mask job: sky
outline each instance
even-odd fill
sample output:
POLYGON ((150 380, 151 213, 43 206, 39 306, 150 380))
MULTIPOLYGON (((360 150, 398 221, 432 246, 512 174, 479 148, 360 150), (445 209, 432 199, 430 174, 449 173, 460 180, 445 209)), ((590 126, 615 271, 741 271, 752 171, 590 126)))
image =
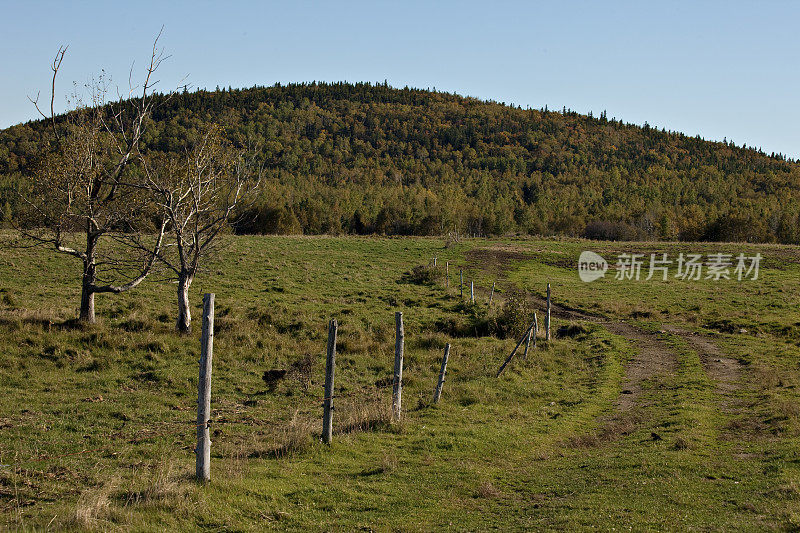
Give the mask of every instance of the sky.
POLYGON ((267 1, 188 2, 167 0, 127 2, 0 0, 0 129, 38 117, 28 97, 48 98, 52 58, 60 45, 69 45, 57 83, 56 110, 67 109, 67 96, 104 72, 123 95, 128 93, 129 72, 140 81, 155 38, 163 26, 159 44, 169 57, 159 68, 157 89, 168 91, 186 83, 192 88, 239 87, 306 81, 388 81, 389 85, 436 89, 525 107, 561 109, 607 114, 630 123, 644 123, 713 140, 724 139, 800 158, 800 40, 797 36, 800 2, 780 1, 562 1, 543 2, 399 1, 339 2, 267 1))

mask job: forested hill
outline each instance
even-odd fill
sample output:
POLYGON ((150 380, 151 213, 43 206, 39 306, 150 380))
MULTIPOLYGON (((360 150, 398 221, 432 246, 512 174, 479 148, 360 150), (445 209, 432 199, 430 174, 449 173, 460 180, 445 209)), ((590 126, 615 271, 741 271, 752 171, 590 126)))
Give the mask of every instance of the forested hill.
MULTIPOLYGON (((513 232, 628 239, 739 240, 800 243, 800 165, 781 156, 722 142, 711 142, 651 127, 629 125, 613 119, 581 115, 573 112, 527 109, 445 93, 368 84, 312 84, 188 92, 161 101, 145 138, 145 150, 180 151, 209 122, 223 125, 233 143, 260 143, 269 176, 256 210, 238 230, 271 233, 335 233, 440 234, 452 231, 464 234, 495 235, 513 232)), ((14 215, 17 185, 28 176, 35 160, 43 123, 33 122, 0 131, 0 206, 6 224, 14 215)))

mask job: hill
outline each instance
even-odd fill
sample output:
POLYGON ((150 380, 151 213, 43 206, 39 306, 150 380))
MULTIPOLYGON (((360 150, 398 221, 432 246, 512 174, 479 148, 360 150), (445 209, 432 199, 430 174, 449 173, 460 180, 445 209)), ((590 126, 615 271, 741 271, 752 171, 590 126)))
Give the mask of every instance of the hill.
MULTIPOLYGON (((512 232, 543 235, 556 234, 611 239, 710 240, 800 243, 800 164, 782 156, 724 142, 713 142, 651 127, 626 124, 613 118, 586 116, 567 110, 527 109, 440 92, 358 83, 311 83, 184 93, 161 99, 147 134, 144 149, 166 152, 179 151, 205 124, 221 123, 234 144, 257 143, 268 170, 267 186, 247 225, 240 226, 237 231, 256 233, 366 233, 427 235, 451 232, 476 235, 500 235, 512 232)), ((43 123, 32 122, 0 131, 0 216, 7 225, 14 217, 17 188, 36 162, 43 123)))

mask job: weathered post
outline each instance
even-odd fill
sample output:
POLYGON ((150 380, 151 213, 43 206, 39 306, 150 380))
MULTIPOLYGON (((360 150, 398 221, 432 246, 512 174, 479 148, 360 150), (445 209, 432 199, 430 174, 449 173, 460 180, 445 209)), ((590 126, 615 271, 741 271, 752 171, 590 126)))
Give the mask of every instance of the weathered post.
POLYGON ((545 320, 545 330, 546 340, 549 342, 551 338, 551 294, 550 283, 547 283, 547 306, 545 320))
POLYGON ((435 268, 437 265, 437 258, 438 257, 434 256, 433 261, 433 267, 435 268))
POLYGON ((214 293, 205 293, 203 299, 203 311, 201 345, 201 356, 199 362, 199 368, 197 422, 196 474, 197 480, 205 482, 210 481, 210 427, 211 382, 213 349, 214 314, 214 293))
POLYGON ((497 372, 496 377, 500 376, 506 367, 511 361, 516 353, 518 349, 528 336, 529 333, 534 326, 532 322, 529 327, 525 332, 518 342, 514 348, 511 353, 503 363, 497 372))
POLYGON ((527 338, 524 351, 523 358, 525 360, 527 360, 527 356, 531 340, 531 336, 533 335, 534 328, 530 328, 528 331, 527 338))
POLYGON ((470 300, 471 304, 474 304, 475 303, 474 292, 474 281, 471 281, 470 284, 470 300))
POLYGON ((332 416, 334 392, 334 379, 335 367, 336 345, 338 325, 336 319, 331 319, 329 325, 327 347, 326 368, 324 392, 323 407, 323 420, 322 441, 327 444, 331 443, 332 435, 332 416))
POLYGON ((491 290, 489 302, 489 307, 491 307, 493 298, 493 295, 495 290, 495 286, 496 282, 493 282, 493 284, 491 290))
POLYGON ((460 283, 460 297, 463 301, 463 269, 460 269, 459 271, 460 283))
POLYGON ((435 404, 439 402, 440 397, 445 379, 447 363, 448 363, 450 349, 450 345, 448 342, 445 347, 439 377, 433 398, 433 403, 435 404))
POLYGON ((396 312, 395 316, 396 322, 396 333, 395 356, 394 372, 393 391, 393 402, 392 406, 394 419, 399 421, 401 413, 402 379, 403 361, 404 337, 403 316, 402 312, 396 312))
POLYGON ((537 344, 537 338, 539 330, 538 316, 537 315, 535 311, 534 312, 534 328, 533 341, 534 349, 536 348, 537 344))

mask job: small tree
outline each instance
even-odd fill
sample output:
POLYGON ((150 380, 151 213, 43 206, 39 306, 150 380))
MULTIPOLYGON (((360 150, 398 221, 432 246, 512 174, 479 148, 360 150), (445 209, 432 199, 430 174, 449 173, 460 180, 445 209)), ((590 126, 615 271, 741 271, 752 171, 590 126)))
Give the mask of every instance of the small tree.
MULTIPOLYGON (((19 228, 24 236, 35 244, 49 246, 56 252, 70 255, 82 261, 80 321, 95 323, 94 297, 98 293, 119 293, 137 287, 151 271, 162 243, 165 227, 145 190, 136 186, 136 173, 129 168, 139 157, 138 146, 154 103, 152 98, 153 76, 163 59, 156 37, 139 98, 106 105, 109 84, 102 77, 89 86, 90 96, 88 103, 76 95, 71 111, 57 118, 54 111, 58 73, 67 48, 60 47, 53 61, 49 113, 42 111, 37 98, 31 101, 44 119, 49 122, 42 144, 44 153, 21 197, 23 208, 19 228)), ((135 89, 131 84, 131 95, 135 89)))
POLYGON ((189 290, 204 258, 219 250, 219 235, 229 229, 234 212, 252 202, 260 181, 260 173, 246 151, 236 149, 223 140, 219 128, 214 126, 180 157, 167 157, 156 165, 145 164, 148 187, 164 215, 172 241, 159 252, 159 258, 174 274, 178 282, 178 314, 176 329, 182 333, 189 333, 191 329, 189 290))

